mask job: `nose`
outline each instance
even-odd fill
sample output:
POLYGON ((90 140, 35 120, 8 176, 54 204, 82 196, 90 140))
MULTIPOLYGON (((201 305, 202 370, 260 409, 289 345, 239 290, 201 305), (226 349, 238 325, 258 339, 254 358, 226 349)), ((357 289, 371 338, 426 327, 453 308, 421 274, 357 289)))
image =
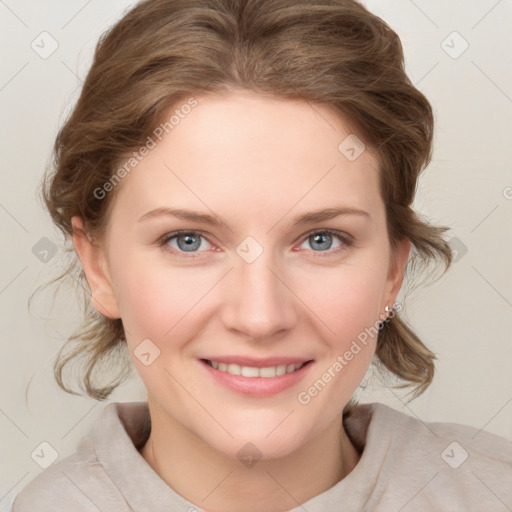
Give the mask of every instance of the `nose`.
POLYGON ((223 302, 221 317, 226 328, 257 341, 275 341, 276 335, 282 335, 293 327, 297 321, 297 299, 287 282, 287 274, 271 257, 270 251, 265 251, 254 261, 249 263, 240 258, 235 259, 234 267, 229 274, 228 279, 224 280, 224 292, 227 300, 223 302))

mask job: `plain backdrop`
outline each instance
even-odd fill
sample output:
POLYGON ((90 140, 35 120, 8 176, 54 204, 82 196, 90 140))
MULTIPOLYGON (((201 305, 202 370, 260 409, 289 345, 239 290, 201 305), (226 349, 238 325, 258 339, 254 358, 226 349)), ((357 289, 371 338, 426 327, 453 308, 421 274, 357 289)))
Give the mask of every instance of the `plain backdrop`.
MULTIPOLYGON (((402 393, 385 386, 371 385, 360 396, 361 401, 380 401, 425 421, 450 421, 485 429, 512 440, 511 322, 512 318, 512 131, 511 0, 429 0, 368 0, 363 3, 396 30, 403 42, 408 75, 434 106, 436 122, 434 159, 420 180, 415 207, 433 223, 451 226, 450 243, 456 254, 454 265, 442 279, 405 297, 406 318, 439 359, 435 381, 424 395, 407 404, 402 393)), ((135 3, 131 0, 47 0, 43 3, 35 0, 0 0, 0 135, 1 153, 0 224, 2 232, 0 295, 2 345, 0 403, 0 510, 7 510, 16 493, 43 470, 34 454, 49 442, 59 459, 70 454, 109 401, 145 400, 145 390, 137 377, 118 388, 106 403, 63 393, 53 380, 52 366, 56 352, 79 321, 80 310, 71 290, 57 301, 53 310, 49 309, 53 298, 52 289, 38 297, 31 313, 26 302, 36 287, 56 276, 61 267, 62 238, 37 200, 36 191, 58 130, 77 97, 91 61, 93 49, 101 33, 135 3), (41 248, 55 246, 56 253, 41 258, 41 248)))

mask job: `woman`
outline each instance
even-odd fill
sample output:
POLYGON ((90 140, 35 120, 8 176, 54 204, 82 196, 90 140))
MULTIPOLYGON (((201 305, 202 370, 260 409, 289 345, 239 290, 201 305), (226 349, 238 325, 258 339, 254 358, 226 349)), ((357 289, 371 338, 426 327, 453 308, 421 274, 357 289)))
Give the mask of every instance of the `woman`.
POLYGON ((88 358, 82 385, 89 396, 103 401, 134 366, 147 390, 148 402, 116 403, 106 406, 92 432, 82 440, 76 453, 52 465, 28 485, 15 500, 14 511, 45 510, 102 511, 315 511, 500 510, 512 505, 512 455, 509 441, 469 427, 445 423, 425 423, 378 403, 358 405, 353 396, 372 362, 413 387, 417 397, 434 378, 434 355, 400 317, 398 297, 406 268, 416 270, 417 263, 442 260, 448 269, 452 256, 442 228, 425 223, 411 208, 419 174, 432 158, 433 109, 404 73, 402 45, 394 31, 354 0, 298 2, 294 0, 202 0, 192 1, 146 0, 134 7, 100 40, 80 97, 55 142, 55 170, 42 192, 55 224, 72 240, 91 298, 84 326, 70 340, 75 350, 61 353, 54 369, 60 386, 72 393, 61 377, 64 366, 79 356, 88 358))

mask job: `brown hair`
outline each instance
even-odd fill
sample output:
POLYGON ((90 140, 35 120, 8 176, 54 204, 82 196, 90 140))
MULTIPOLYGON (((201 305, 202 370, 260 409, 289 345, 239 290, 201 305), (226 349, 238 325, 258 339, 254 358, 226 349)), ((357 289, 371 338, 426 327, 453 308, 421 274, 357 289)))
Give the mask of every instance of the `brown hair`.
MULTIPOLYGON (((353 132, 378 156, 381 194, 385 203, 389 239, 393 252, 401 238, 410 239, 412 246, 405 277, 413 278, 430 263, 443 259, 446 271, 451 263, 452 253, 442 234, 449 228, 432 226, 411 208, 418 178, 431 159, 434 120, 431 105, 405 74, 403 50, 398 35, 383 21, 354 0, 170 0, 146 0, 139 3, 101 37, 77 103, 56 137, 51 163, 42 182, 42 198, 55 224, 71 243, 71 217, 80 215, 91 238, 101 240, 116 194, 116 188, 98 200, 97 193, 133 152, 144 146, 171 106, 191 96, 226 94, 237 89, 279 98, 299 99, 326 105, 349 122, 353 132)), ((63 383, 63 369, 73 359, 84 359, 85 367, 78 383, 89 396, 103 401, 131 371, 122 320, 104 317, 92 307, 84 273, 71 245, 67 250, 73 256, 68 268, 48 285, 68 275, 83 288, 84 322, 60 349, 53 371, 61 389, 76 394, 63 383), (111 364, 119 365, 113 373, 111 364)), ((435 356, 396 312, 378 335, 375 366, 400 378, 401 387, 412 386, 416 397, 433 381, 435 356)))

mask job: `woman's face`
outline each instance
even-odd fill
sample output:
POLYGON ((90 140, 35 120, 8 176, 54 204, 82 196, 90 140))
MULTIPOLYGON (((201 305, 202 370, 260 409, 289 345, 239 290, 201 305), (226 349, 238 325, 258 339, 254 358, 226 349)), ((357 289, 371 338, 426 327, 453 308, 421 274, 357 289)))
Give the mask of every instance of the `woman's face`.
POLYGON ((168 117, 178 108, 175 124, 149 152, 121 181, 101 254, 102 272, 96 275, 84 252, 80 253, 97 308, 107 316, 122 317, 132 360, 148 391, 148 398, 169 417, 225 456, 235 457, 240 447, 250 440, 268 459, 293 452, 337 420, 364 375, 375 351, 375 329, 386 305, 392 305, 399 290, 410 244, 403 244, 396 272, 391 272, 391 255, 386 229, 384 204, 379 194, 377 163, 368 150, 361 152, 349 130, 328 108, 306 102, 268 99, 248 93, 239 93, 224 97, 198 97, 193 109, 174 106, 168 117), (202 359, 225 362, 230 358, 253 358, 255 363, 242 366, 265 367, 309 361, 299 372, 284 377, 234 377, 209 366, 202 359), (188 211, 190 216, 165 214, 171 210, 188 211), (333 216, 333 209, 359 209, 333 216), (186 233, 170 238, 179 229, 186 233))

